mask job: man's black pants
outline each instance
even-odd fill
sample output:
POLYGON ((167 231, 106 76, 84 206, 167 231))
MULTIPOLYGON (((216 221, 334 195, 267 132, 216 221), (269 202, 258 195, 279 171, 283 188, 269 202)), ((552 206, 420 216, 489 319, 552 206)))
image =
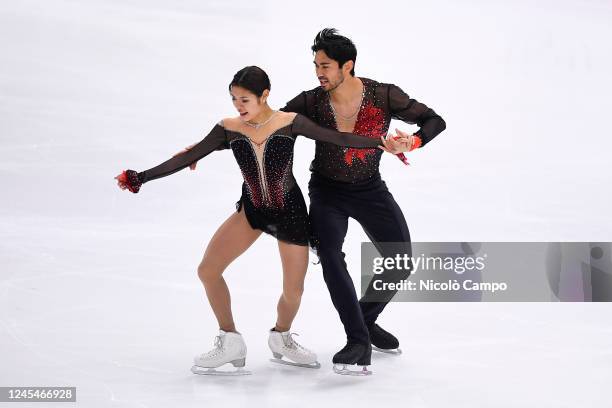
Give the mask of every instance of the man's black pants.
MULTIPOLYGON (((406 242, 404 252, 411 256, 409 231, 403 213, 379 175, 364 182, 352 183, 338 182, 313 173, 309 185, 310 209, 309 208, 311 226, 323 270, 323 275, 334 305, 344 326, 348 343, 369 343, 369 333, 367 327, 373 324, 395 292, 387 292, 387 301, 377 302, 366 302, 358 299, 354 284, 348 272, 342 247, 347 232, 349 216, 359 222, 370 239, 376 246, 381 256, 394 256, 396 253, 389 253, 379 244, 387 242, 406 242)), ((391 280, 397 281, 408 277, 409 272, 394 275, 391 280)))

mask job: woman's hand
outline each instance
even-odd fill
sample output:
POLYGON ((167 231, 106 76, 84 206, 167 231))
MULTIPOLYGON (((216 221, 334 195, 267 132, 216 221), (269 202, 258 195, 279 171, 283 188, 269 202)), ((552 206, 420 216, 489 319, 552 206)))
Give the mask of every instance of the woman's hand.
POLYGON ((123 190, 124 190, 127 188, 127 184, 125 180, 124 173, 124 172, 114 177, 117 181, 118 186, 123 190))
POLYGON ((124 170, 122 173, 114 177, 117 181, 118 186, 123 190, 127 189, 133 193, 138 193, 139 190, 142 184, 139 179, 137 171, 131 170, 124 170))
MULTIPOLYGON (((175 157, 181 155, 187 152, 197 144, 198 143, 196 143, 184 148, 182 151, 178 152, 172 156, 175 157)), ((193 163, 188 167, 192 170, 195 170, 196 168, 197 161, 193 163)))
POLYGON ((390 134, 387 138, 381 137, 382 142, 384 146, 377 146, 382 150, 393 154, 397 154, 410 151, 420 146, 420 138, 416 135, 403 132, 398 129, 395 129, 397 134, 396 135, 390 134))
POLYGON ((409 147, 411 146, 410 136, 399 136, 391 134, 387 138, 381 137, 383 145, 377 147, 384 151, 393 154, 397 154, 409 151, 409 147))

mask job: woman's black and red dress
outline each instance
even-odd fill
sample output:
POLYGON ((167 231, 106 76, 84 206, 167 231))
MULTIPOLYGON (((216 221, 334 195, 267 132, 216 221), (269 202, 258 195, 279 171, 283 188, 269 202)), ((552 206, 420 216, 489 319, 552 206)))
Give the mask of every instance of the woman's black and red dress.
POLYGON ((337 131, 322 127, 301 114, 297 114, 292 123, 272 132, 261 146, 255 145, 245 134, 225 128, 222 123, 217 124, 204 139, 183 154, 172 158, 150 169, 140 172, 128 169, 123 175, 132 192, 138 192, 140 185, 155 179, 167 176, 185 168, 216 150, 231 149, 240 168, 244 179, 241 198, 236 204, 237 212, 243 209, 251 227, 262 230, 280 240, 299 245, 308 245, 310 241, 310 229, 306 205, 301 191, 292 173, 293 153, 296 136, 301 135, 315 140, 353 148, 374 148, 381 144, 379 138, 366 137, 337 131))

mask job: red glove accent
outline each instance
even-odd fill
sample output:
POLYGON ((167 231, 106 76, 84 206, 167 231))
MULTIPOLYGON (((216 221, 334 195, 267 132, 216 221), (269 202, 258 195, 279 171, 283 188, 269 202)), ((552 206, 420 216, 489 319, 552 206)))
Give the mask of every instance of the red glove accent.
POLYGON ((125 185, 132 193, 138 193, 139 190, 142 184, 139 179, 137 171, 131 170, 124 170, 121 175, 118 176, 117 180, 121 183, 125 185))
MULTIPOLYGON (((413 135, 413 140, 412 145, 409 150, 410 151, 420 147, 422 145, 422 141, 420 137, 416 135, 413 135)), ((398 153, 400 154, 396 154, 396 155, 405 165, 409 165, 409 163, 404 153, 398 153)), ((395 136, 393 140, 397 140, 401 136, 395 136)))
POLYGON ((395 155, 406 165, 409 165, 409 161, 408 163, 406 156, 405 157, 404 153, 400 153, 395 155))

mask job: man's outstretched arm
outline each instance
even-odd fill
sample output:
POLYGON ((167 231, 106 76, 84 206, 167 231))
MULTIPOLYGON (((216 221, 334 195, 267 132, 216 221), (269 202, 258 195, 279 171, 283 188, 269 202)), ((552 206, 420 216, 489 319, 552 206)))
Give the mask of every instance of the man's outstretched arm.
POLYGON ((388 90, 388 105, 392 117, 405 122, 405 123, 418 125, 420 129, 413 134, 421 140, 416 142, 417 147, 425 145, 444 130, 446 126, 445 120, 433 110, 426 105, 408 96, 402 89, 395 85, 390 84, 388 90))

